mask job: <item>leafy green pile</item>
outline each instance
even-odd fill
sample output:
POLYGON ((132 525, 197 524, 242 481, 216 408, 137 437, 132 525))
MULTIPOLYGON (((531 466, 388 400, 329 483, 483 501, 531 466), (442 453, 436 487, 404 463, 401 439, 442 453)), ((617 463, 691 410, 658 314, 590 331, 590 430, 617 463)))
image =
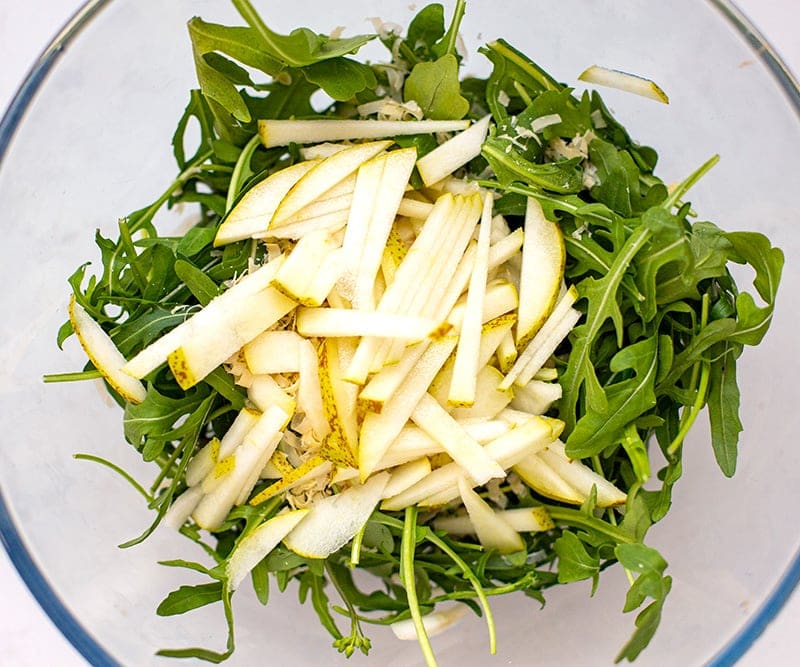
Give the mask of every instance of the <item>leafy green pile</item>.
MULTIPOLYGON (((265 149, 258 141, 256 118, 357 117, 357 105, 389 96, 400 102, 416 101, 428 119, 493 116, 494 128, 468 173, 499 193, 494 211, 521 225, 527 196, 537 199, 550 219, 560 222, 567 249, 566 281, 577 286, 582 320, 555 358, 564 395, 553 414, 564 421, 568 455, 585 460, 629 495, 626 508, 599 510, 592 496, 578 509, 547 500, 524 487, 502 488, 511 507, 545 505, 557 528, 524 536, 526 550, 504 557, 432 529, 414 507, 404 513, 375 512, 356 544, 322 561, 300 557, 281 545, 253 570, 252 585, 265 605, 273 582, 281 592, 296 579, 301 602, 309 599, 337 649, 346 654, 370 649, 362 624, 389 624, 455 599, 486 615, 494 646, 494 627, 486 597, 516 591, 544 603, 544 591, 553 585, 591 578, 596 588, 601 570, 619 561, 633 581, 623 611, 641 608, 634 633, 617 658, 633 660, 653 637, 671 581, 664 558, 642 543, 650 526, 668 513, 672 487, 681 476, 681 442, 703 408, 708 407, 714 453, 724 474, 734 474, 739 431, 736 361, 745 345, 757 345, 769 327, 784 255, 759 233, 724 232, 712 223, 697 220, 685 193, 717 160, 713 158, 671 191, 654 173, 657 152, 634 142, 594 92, 577 96, 501 39, 480 49, 494 67, 488 79, 459 78, 460 58, 454 45, 466 4, 460 0, 448 27, 440 4, 426 5, 411 22, 405 37, 390 32, 378 36, 394 56, 389 64, 364 64, 350 56, 376 35, 335 39, 301 28, 283 36, 270 31, 247 0, 231 0, 248 25, 232 28, 192 18, 188 27, 200 88, 192 91, 172 141, 179 174, 156 201, 120 220, 117 240, 96 236, 103 268, 95 277, 83 265, 68 279, 76 298, 128 358, 222 292, 224 284, 264 257, 263 245, 248 240, 213 249, 215 231, 240 194, 274 171, 299 159, 298 147, 265 149), (198 205, 199 222, 182 237, 161 236, 153 223, 155 213, 178 204, 198 205), (752 266, 759 300, 737 289, 728 268, 730 262, 752 266), (352 564, 375 574, 375 590, 366 593, 355 584, 352 564), (667 463, 652 479, 647 444, 654 440, 667 463), (192 154, 184 148, 191 119, 198 121, 201 140, 192 154), (321 89, 332 101, 322 112, 315 112, 310 98, 321 89), (536 119, 555 115, 559 121, 537 128, 536 119), (332 584, 344 606, 331 602, 327 593, 332 584), (254 82, 251 70, 267 75, 267 82, 254 82), (336 622, 339 614, 350 622, 344 633, 336 622)), ((136 485, 157 515, 151 527, 122 546, 138 544, 156 528, 173 500, 185 489, 184 472, 193 454, 214 435, 224 435, 246 396, 221 367, 191 390, 183 391, 164 367, 147 377, 147 399, 139 405, 123 405, 125 439, 160 470, 148 491, 136 485)), ((259 506, 237 506, 210 539, 189 522, 180 531, 205 549, 215 566, 177 560, 163 563, 206 573, 212 582, 173 590, 157 609, 160 615, 178 614, 222 600, 229 627, 228 649, 220 653, 202 649, 163 650, 162 655, 222 661, 234 651, 233 615, 224 562, 240 538, 284 507, 280 497, 259 506)), ((420 156, 436 147, 433 136, 397 138, 398 146, 415 145, 420 156)), ((83 372, 48 377, 52 380, 97 378, 90 364, 83 372)), ((68 322, 58 333, 59 346, 73 332, 68 322)))

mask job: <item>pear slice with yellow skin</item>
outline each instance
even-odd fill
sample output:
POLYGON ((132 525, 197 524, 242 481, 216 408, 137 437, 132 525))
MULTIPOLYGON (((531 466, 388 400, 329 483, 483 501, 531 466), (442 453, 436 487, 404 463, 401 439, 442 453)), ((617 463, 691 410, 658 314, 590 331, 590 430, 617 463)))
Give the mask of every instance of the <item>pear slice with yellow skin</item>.
POLYGON ((324 159, 309 170, 293 185, 274 212, 270 226, 278 226, 290 220, 292 216, 355 172, 363 163, 379 154, 391 145, 392 141, 376 141, 351 146, 324 159))
POLYGON ((274 214, 280 203, 292 187, 310 170, 322 160, 308 160, 291 166, 274 173, 248 190, 236 204, 220 226, 214 240, 214 246, 217 247, 264 233, 267 229, 274 214))
POLYGON ((124 400, 134 404, 142 402, 146 397, 147 393, 143 384, 138 380, 125 373, 120 369, 128 363, 113 341, 97 322, 77 302, 73 294, 69 304, 69 319, 80 344, 94 366, 108 383, 124 400))
POLYGON ((459 492, 463 503, 474 526, 478 539, 483 547, 488 550, 495 550, 502 554, 513 553, 524 549, 524 542, 517 531, 513 528, 486 503, 471 487, 464 477, 460 477, 458 482, 459 492))
MULTIPOLYGON (((459 604, 443 609, 434 611, 422 617, 422 622, 428 637, 432 637, 442 633, 462 619, 469 609, 466 605, 459 604)), ((405 619, 391 624, 390 627, 397 639, 411 641, 418 641, 413 619, 405 619)))
MULTIPOLYGON (((494 510, 496 517, 509 525, 517 532, 540 532, 553 529, 555 525, 547 510, 542 506, 533 507, 517 508, 505 510, 494 510)), ((442 516, 435 518, 432 524, 435 530, 442 530, 453 536, 475 535, 475 527, 467 514, 453 516, 442 516)))
POLYGON ((431 471, 431 465, 430 460, 424 456, 420 458, 406 463, 396 467, 391 470, 391 477, 382 494, 382 498, 387 498, 398 494, 427 476, 431 471))
POLYGON ((587 83, 614 88, 639 95, 665 104, 669 104, 669 99, 665 92, 654 82, 647 78, 618 70, 592 65, 580 74, 578 79, 587 83))
POLYGON ((539 202, 534 197, 528 197, 524 226, 524 239, 522 249, 522 264, 520 276, 518 316, 516 335, 516 343, 518 348, 525 346, 541 327, 554 307, 562 284, 566 255, 564 242, 559 226, 546 218, 539 202))
POLYGON ((320 559, 328 556, 339 549, 352 539, 367 521, 380 500, 382 494, 390 478, 389 472, 382 472, 372 476, 362 485, 353 486, 338 494, 323 498, 315 503, 308 514, 284 539, 284 543, 288 548, 302 557, 320 559))
POLYGON ((227 563, 226 570, 228 577, 228 585, 231 590, 235 590, 255 566, 265 557, 306 517, 310 510, 305 508, 285 512, 273 517, 245 535, 234 549, 227 563))

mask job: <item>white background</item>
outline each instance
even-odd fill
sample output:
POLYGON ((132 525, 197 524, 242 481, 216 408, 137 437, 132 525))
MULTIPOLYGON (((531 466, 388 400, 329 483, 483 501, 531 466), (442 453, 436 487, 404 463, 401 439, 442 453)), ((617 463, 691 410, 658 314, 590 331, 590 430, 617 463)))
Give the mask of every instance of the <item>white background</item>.
MULTIPOLYGON (((86 663, 62 636, 32 597, 11 564, 4 550, 0 548, 0 665, 18 667, 57 665, 61 667, 84 667, 86 663)), ((32 64, 53 36, 81 4, 80 0, 0 0, 0 110, 5 108, 32 64)), ((798 0, 738 0, 738 5, 774 46, 793 72, 800 73, 800 41, 797 37, 800 20, 798 0)), ((743 667, 797 665, 800 652, 800 593, 796 592, 782 611, 739 664, 743 667)))

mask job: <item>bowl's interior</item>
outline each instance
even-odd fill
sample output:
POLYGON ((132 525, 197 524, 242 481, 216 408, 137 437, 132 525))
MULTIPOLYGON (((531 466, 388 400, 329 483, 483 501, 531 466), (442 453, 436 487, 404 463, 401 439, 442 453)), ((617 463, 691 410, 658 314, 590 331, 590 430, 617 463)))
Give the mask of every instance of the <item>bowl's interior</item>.
MULTIPOLYGON (((115 545, 138 533, 151 519, 139 495, 109 471, 72 459, 74 452, 92 452, 115 461, 146 482, 152 474, 122 438, 120 414, 93 384, 43 386, 43 373, 79 369, 84 359, 73 339, 62 353, 55 347, 55 332, 66 316, 67 277, 82 261, 97 260, 92 239, 96 228, 111 235, 119 217, 151 201, 171 180, 173 169, 169 139, 195 79, 184 24, 194 14, 221 21, 235 18, 224 2, 117 0, 103 9, 68 47, 31 104, 8 149, 0 173, 5 229, 2 267, 6 309, 0 324, 0 430, 6 438, 0 450, 0 486, 12 523, 55 595, 106 653, 123 664, 150 664, 157 648, 194 645, 223 646, 225 633, 221 610, 213 607, 170 619, 156 618, 154 608, 168 591, 187 581, 187 573, 158 566, 157 559, 202 557, 189 542, 164 529, 135 549, 119 550, 115 545)), ((763 603, 798 552, 800 536, 781 510, 798 495, 793 474, 800 464, 800 450, 792 444, 800 425, 792 388, 799 369, 793 328, 798 316, 798 235, 794 230, 800 129, 796 110, 752 48, 711 3, 594 2, 533 3, 504 1, 501 12, 491 3, 471 2, 462 32, 470 53, 466 68, 481 73, 488 69, 474 49, 483 41, 502 35, 567 83, 593 63, 644 73, 657 81, 671 96, 669 107, 613 91, 603 96, 636 138, 659 149, 664 180, 679 180, 715 152, 723 161, 691 193, 699 214, 728 229, 762 230, 787 252, 787 260, 774 327, 761 347, 747 351, 740 364, 743 432, 738 475, 731 481, 721 477, 711 455, 706 427, 698 425, 687 442, 684 480, 677 486, 672 514, 652 531, 652 543, 666 556, 675 582, 660 630, 640 664, 697 664, 708 660, 736 636, 763 603)), ((546 609, 521 596, 493 601, 499 628, 499 664, 558 664, 609 664, 632 629, 633 617, 621 615, 627 581, 617 568, 604 574, 597 596, 589 600, 589 586, 575 585, 550 592, 546 609)), ((284 595, 274 594, 265 610, 247 593, 236 597, 238 665, 271 656, 283 664, 342 663, 310 608, 299 606, 292 588, 284 595)), ((353 0, 323 10, 311 0, 263 4, 264 15, 282 31, 303 24, 325 31, 343 24, 351 34, 370 28, 364 17, 378 16, 404 24, 412 14, 406 4, 353 0)), ((488 664, 486 635, 480 619, 471 618, 433 642, 442 665, 488 664)), ((377 627, 372 633, 374 662, 390 665, 417 664, 419 648, 413 643, 398 645, 389 632, 377 627)))

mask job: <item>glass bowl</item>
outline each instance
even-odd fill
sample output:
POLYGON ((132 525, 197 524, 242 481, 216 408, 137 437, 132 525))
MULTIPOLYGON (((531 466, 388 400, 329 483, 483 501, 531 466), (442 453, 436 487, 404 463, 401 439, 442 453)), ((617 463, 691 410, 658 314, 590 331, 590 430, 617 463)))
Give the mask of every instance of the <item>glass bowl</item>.
MULTIPOLYGON (((66 316, 67 277, 82 261, 97 261, 92 240, 96 229, 111 234, 118 217, 152 200, 174 173, 169 138, 195 80, 185 23, 194 14, 220 22, 238 20, 230 6, 219 0, 100 0, 90 2, 37 64, 0 126, 0 199, 6 221, 1 265, 5 312, 0 324, 0 434, 0 533, 18 570, 55 623, 91 664, 168 664, 153 654, 160 647, 182 645, 224 646, 222 611, 212 607, 174 618, 158 618, 153 610, 168 591, 187 581, 187 574, 157 565, 157 560, 202 557, 188 541, 163 529, 137 548, 121 550, 115 546, 138 533, 151 519, 138 494, 110 471, 73 459, 74 452, 88 452, 111 459, 143 480, 153 474, 123 441, 120 414, 95 384, 43 385, 42 374, 79 368, 85 360, 73 339, 59 352, 54 335, 66 316)), ((712 459, 707 428, 698 423, 685 444, 685 470, 668 517, 652 529, 651 541, 668 559, 674 586, 658 634, 637 662, 641 665, 734 663, 775 614, 800 578, 800 532, 785 516, 800 497, 796 481, 800 450, 794 443, 800 427, 794 383, 800 373, 795 330, 800 317, 796 194, 800 137, 800 93, 785 69, 746 21, 723 0, 534 3, 508 0, 501 5, 471 0, 462 32, 470 54, 466 69, 485 74, 488 65, 474 51, 480 42, 502 35, 562 80, 572 83, 585 67, 595 63, 648 74, 670 94, 669 107, 610 90, 603 97, 637 139, 660 150, 660 174, 667 182, 679 180, 715 152, 723 160, 691 193, 696 209, 725 228, 763 231, 786 252, 787 260, 773 328, 760 348, 747 350, 740 363, 743 431, 737 476, 724 479, 712 459)), ((442 665, 531 664, 610 664, 632 629, 633 617, 621 614, 627 582, 619 567, 605 573, 595 597, 580 583, 550 591, 546 608, 516 596, 492 601, 499 627, 499 654, 490 660, 482 621, 473 617, 432 641, 442 665)), ((299 606, 293 589, 261 608, 251 595, 236 596, 237 651, 230 664, 251 664, 268 659, 284 664, 344 664, 309 606, 299 606)), ((364 17, 378 16, 404 24, 412 14, 407 4, 357 0, 321 6, 311 0, 263 3, 263 14, 283 32, 301 24, 325 31, 344 24, 351 33, 369 29, 364 17)), ((407 665, 421 662, 416 643, 397 643, 389 631, 373 628, 371 664, 407 665)), ((357 655, 348 664, 368 664, 357 655)))

